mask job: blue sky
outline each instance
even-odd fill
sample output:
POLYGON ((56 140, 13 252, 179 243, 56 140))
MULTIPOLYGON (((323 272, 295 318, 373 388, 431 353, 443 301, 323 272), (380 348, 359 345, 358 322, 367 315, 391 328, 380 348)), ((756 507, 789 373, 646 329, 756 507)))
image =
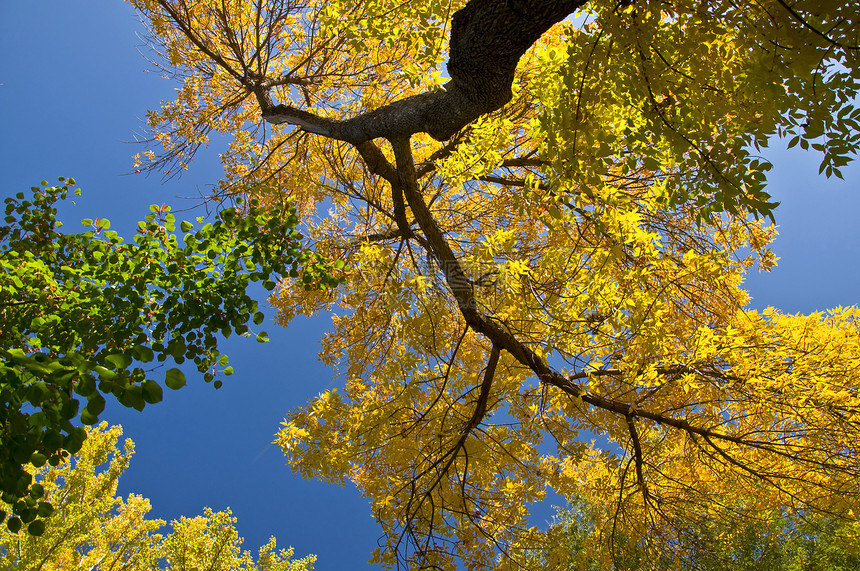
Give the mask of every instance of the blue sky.
MULTIPOLYGON (((270 344, 232 338, 224 347, 236 371, 219 392, 190 375, 188 387, 165 395, 165 401, 140 413, 110 404, 101 418, 124 426, 126 435, 136 441, 137 453, 120 486, 120 494, 138 493, 153 500, 152 516, 167 519, 200 514, 206 505, 218 510, 231 506, 247 548, 255 549, 274 534, 281 546, 294 545, 297 555, 317 553, 317 569, 363 568, 380 534, 366 502, 355 490, 305 481, 290 474, 280 450, 269 444, 286 412, 333 385, 332 374, 316 360, 317 343, 328 322, 323 318, 294 322, 286 331, 267 321, 270 344)), ((80 218, 110 217, 114 229, 128 237, 151 203, 170 203, 175 209, 188 208, 221 176, 216 153, 203 154, 183 177, 163 183, 155 177, 130 175, 132 156, 142 148, 133 142, 147 110, 172 97, 173 84, 147 69, 137 18, 129 5, 118 0, 42 0, 38 3, 3 1, 0 5, 0 155, 3 198, 58 176, 75 176, 85 195, 60 213, 68 229, 78 231, 80 218)), ((817 177, 818 157, 796 150, 769 154, 775 163, 770 190, 782 204, 776 212, 781 234, 773 247, 781 260, 777 269, 769 274, 753 274, 747 283, 755 307, 775 306, 787 312, 805 312, 858 303, 860 284, 860 167, 855 163, 844 170, 845 182, 817 177)))

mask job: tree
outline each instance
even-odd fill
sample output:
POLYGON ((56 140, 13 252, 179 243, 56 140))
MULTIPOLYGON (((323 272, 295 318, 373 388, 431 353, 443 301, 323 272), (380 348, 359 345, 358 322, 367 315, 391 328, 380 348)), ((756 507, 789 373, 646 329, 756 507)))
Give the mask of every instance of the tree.
POLYGON ((600 537, 610 532, 612 521, 604 506, 590 504, 585 498, 575 498, 567 508, 559 509, 549 534, 553 537, 552 548, 547 552, 534 554, 535 562, 544 568, 568 571, 579 570, 596 571, 600 569, 635 571, 644 569, 669 570, 678 567, 698 571, 722 571, 726 569, 773 571, 849 571, 857 568, 860 563, 860 554, 857 549, 860 530, 859 522, 848 523, 818 515, 793 517, 778 513, 759 514, 746 511, 742 501, 734 506, 735 516, 732 527, 721 521, 710 521, 704 513, 697 520, 687 522, 679 544, 663 547, 655 557, 650 557, 647 545, 615 542, 611 547, 600 537))
MULTIPOLYGON (((83 225, 92 229, 82 234, 63 234, 56 219, 56 203, 66 197, 74 180, 60 179, 62 186, 33 187, 31 200, 23 192, 5 200, 5 225, 0 226, 0 394, 0 486, 3 501, 12 505, 15 516, 7 521, 8 529, 16 533, 24 522, 32 534, 43 528, 42 518, 51 514, 51 503, 41 502, 39 508, 26 502, 38 497, 27 466, 55 465, 81 448, 87 432, 72 421, 94 425, 105 406, 105 396, 112 393, 122 405, 140 410, 163 399, 162 385, 153 378, 161 363, 192 361, 207 382, 233 371, 217 347, 217 335, 249 334, 248 322, 261 323, 263 315, 246 290, 252 282, 260 281, 271 290, 278 275, 301 274, 308 288, 324 288, 337 284, 332 265, 302 247, 295 212, 288 204, 262 212, 253 203, 241 217, 234 208, 222 209, 216 222, 206 224, 192 234, 192 223, 181 221, 185 247, 180 246, 175 232, 175 220, 168 206, 152 206, 132 244, 125 244, 106 219, 84 220, 83 225), (87 399, 83 409, 78 396, 87 399)), ((157 375, 168 388, 179 389, 186 383, 183 372, 175 367, 157 375)), ((266 332, 258 332, 257 341, 266 341, 266 332)))
POLYGON ((860 79, 860 12, 855 5, 824 0, 736 2, 583 0, 243 1, 131 0, 150 28, 150 41, 165 70, 183 81, 175 99, 147 117, 159 150, 137 157, 137 166, 175 174, 215 132, 230 138, 218 197, 236 196, 248 189, 264 205, 292 197, 317 254, 348 261, 344 284, 336 290, 305 292, 300 281, 281 281, 277 304, 283 324, 298 314, 338 308, 321 352, 345 382, 292 414, 277 438, 293 469, 308 477, 352 482, 371 499, 386 539, 375 561, 424 568, 492 568, 496 557, 513 566, 548 539, 527 524, 528 506, 552 489, 565 496, 586 495, 610 510, 618 536, 634 544, 676 543, 685 523, 698 514, 729 520, 737 497, 746 497, 752 511, 824 512, 853 519, 858 507, 860 396, 854 372, 860 362, 857 307, 806 316, 744 310, 743 274, 751 267, 769 268, 775 261, 767 247, 774 204, 764 189, 769 162, 756 154, 775 136, 822 153, 821 172, 835 176, 860 145, 860 112, 854 105, 860 79))
POLYGON ((134 443, 127 439, 122 452, 116 447, 122 428, 101 423, 98 427, 86 428, 87 436, 78 453, 55 467, 44 466, 33 473, 45 498, 53 503, 57 512, 44 526, 44 532, 37 536, 14 533, 5 529, 0 530, 0 556, 8 567, 25 571, 52 569, 127 569, 138 570, 169 569, 173 571, 204 569, 215 571, 311 571, 315 555, 293 560, 293 548, 277 551, 275 538, 271 538, 255 558, 240 548, 242 541, 235 528, 236 520, 229 511, 215 512, 207 508, 204 515, 171 522, 172 531, 165 536, 155 533, 164 526, 165 521, 145 519, 150 509, 150 501, 132 493, 124 500, 116 496, 118 480, 128 466, 134 451, 134 443))

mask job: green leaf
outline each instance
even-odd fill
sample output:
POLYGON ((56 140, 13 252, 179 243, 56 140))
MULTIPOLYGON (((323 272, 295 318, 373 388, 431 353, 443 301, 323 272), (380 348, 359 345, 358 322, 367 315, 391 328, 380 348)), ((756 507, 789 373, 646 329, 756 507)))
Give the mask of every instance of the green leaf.
POLYGON ((65 438, 63 446, 64 449, 73 454, 78 452, 83 444, 87 437, 87 434, 85 429, 81 427, 76 427, 71 430, 69 435, 65 438))
POLYGON ((92 367, 92 370, 99 375, 100 379, 109 381, 113 380, 117 378, 117 373, 99 365, 97 365, 92 367))
POLYGON ((183 372, 177 368, 171 368, 166 372, 165 379, 165 383, 167 387, 173 390, 177 390, 185 386, 186 382, 185 376, 183 372))
POLYGON ((229 376, 233 375, 234 371, 233 367, 226 367, 223 372, 225 376, 229 376))
POLYGON ((81 412, 80 417, 81 423, 90 426, 96 424, 98 421, 98 416, 90 411, 85 407, 81 412))
POLYGON ((154 358, 154 353, 151 348, 141 345, 134 348, 135 358, 142 363, 146 363, 151 362, 154 358))
POLYGON ((256 337, 256 341, 262 343, 268 342, 269 340, 268 334, 264 331, 259 333, 256 337))
MULTIPOLYGON (((194 359, 207 382, 213 381, 212 362, 217 360, 221 369, 228 367, 228 357, 219 355, 216 332, 247 334, 251 319, 258 325, 265 320, 247 291, 250 282, 264 280, 270 289, 288 269, 281 255, 293 260, 303 249, 297 233, 290 231, 298 221, 294 210, 264 211, 258 208, 243 216, 226 209, 216 224, 178 222, 164 206, 152 206, 133 241, 123 243, 106 218, 84 219, 84 232, 59 235, 54 203, 66 197, 67 187, 33 188, 31 202, 23 192, 6 202, 6 225, 0 220, 0 265, 8 277, 2 290, 12 295, 11 299, 33 297, 41 306, 36 314, 23 307, 25 323, 18 324, 19 308, 8 309, 15 325, 8 329, 7 348, 26 343, 39 353, 34 356, 20 349, 0 349, 0 387, 9 403, 24 403, 33 409, 27 422, 11 425, 8 436, 14 444, 0 461, 0 479, 5 484, 11 474, 19 474, 24 463, 37 467, 60 464, 68 453, 79 451, 87 432, 74 428, 69 422, 96 423, 111 393, 122 405, 139 409, 163 399, 163 385, 176 390, 187 383, 179 368, 165 372, 165 383, 147 379, 142 369, 129 370, 137 363, 162 362, 172 357, 178 367, 185 359, 194 359), (7 389, 7 371, 24 371, 28 376, 25 382, 7 389), (185 234, 182 248, 172 230, 176 222, 185 234), (188 286, 203 294, 190 302, 188 286), (32 232, 47 232, 44 240, 32 240, 32 232), (49 290, 52 302, 45 303, 49 290)), ((263 342, 269 337, 263 332, 257 338, 263 342)), ((329 266, 318 264, 324 274, 329 266)))
POLYGON ((45 432, 44 436, 42 438, 42 445, 47 452, 52 453, 61 448, 63 444, 63 439, 62 434, 57 431, 52 429, 45 432))
POLYGON ((179 338, 178 342, 175 343, 172 348, 171 354, 175 360, 183 358, 186 351, 186 347, 183 339, 179 338))
POLYGON ((8 519, 6 523, 7 528, 10 532, 15 534, 19 532, 22 526, 21 520, 17 517, 13 516, 8 519))
POLYGON ((54 513, 54 509, 51 503, 42 501, 43 502, 39 502, 37 510, 37 515, 40 517, 48 517, 54 513))
POLYGON ((124 369, 128 367, 132 362, 131 358, 123 354, 112 354, 114 355, 109 355, 104 359, 112 365, 117 369, 124 369))
POLYGON ((149 404, 155 404, 162 401, 163 397, 163 391, 160 385, 156 382, 152 380, 146 380, 142 386, 144 400, 149 404))
POLYGON ((81 377, 75 387, 75 391, 80 395, 85 397, 89 397, 96 389, 95 380, 91 376, 87 375, 81 377))
POLYGON ((36 537, 40 536, 44 533, 45 529, 45 524, 43 520, 36 520, 31 522, 28 526, 27 530, 30 535, 36 537))
POLYGON ((23 523, 28 523, 33 522, 37 516, 37 511, 32 508, 28 508, 21 511, 19 515, 23 523))
POLYGON ((85 409, 91 414, 97 416, 104 410, 106 402, 103 396, 100 393, 96 392, 88 399, 88 403, 85 409))
POLYGON ((118 400, 122 403, 136 410, 141 411, 145 408, 146 402, 143 395, 143 391, 141 386, 131 385, 121 396, 118 400))

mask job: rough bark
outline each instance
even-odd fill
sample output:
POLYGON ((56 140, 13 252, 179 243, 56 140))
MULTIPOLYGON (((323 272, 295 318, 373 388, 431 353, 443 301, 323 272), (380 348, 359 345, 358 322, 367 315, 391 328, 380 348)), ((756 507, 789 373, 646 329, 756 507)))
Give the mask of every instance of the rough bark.
POLYGON ((586 0, 472 0, 453 16, 447 68, 451 79, 442 89, 405 98, 370 112, 342 121, 322 118, 296 108, 272 102, 264 89, 258 89, 257 94, 264 119, 275 124, 287 123, 299 126, 307 131, 357 145, 376 138, 402 139, 419 132, 426 132, 439 141, 446 140, 480 116, 499 109, 512 98, 511 88, 517 63, 529 47, 547 30, 584 4, 586 0))

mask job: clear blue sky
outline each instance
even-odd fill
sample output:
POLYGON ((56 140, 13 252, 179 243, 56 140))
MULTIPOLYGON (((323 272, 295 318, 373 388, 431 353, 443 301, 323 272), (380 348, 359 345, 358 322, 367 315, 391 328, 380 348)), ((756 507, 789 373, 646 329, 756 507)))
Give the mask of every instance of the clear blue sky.
MULTIPOLYGON (((269 444, 286 412, 334 384, 331 373, 316 360, 317 342, 328 323, 326 317, 294 323, 286 331, 267 321, 270 344, 233 339, 224 346, 236 371, 219 392, 190 374, 188 387, 167 393, 164 402, 141 413, 110 405, 101 418, 124 426, 126 435, 136 441, 137 453, 121 483, 120 494, 138 493, 153 500, 152 516, 167 519, 200 514, 206 505, 218 510, 231 506, 247 548, 254 550, 274 534, 281 546, 294 545, 297 555, 317 553, 319 570, 364 568, 379 535, 366 501, 352 488, 339 488, 296 478, 290 473, 279 450, 269 444)), ((197 202, 178 198, 199 196, 221 177, 217 153, 204 153, 184 177, 164 183, 154 177, 127 175, 138 146, 131 143, 147 110, 172 97, 173 84, 146 70, 138 22, 130 6, 118 0, 42 0, 38 2, 1 1, 0 12, 0 155, 3 197, 60 176, 75 176, 85 195, 60 213, 69 228, 77 230, 80 218, 110 217, 114 229, 128 237, 151 203, 168 203, 177 208, 193 207, 197 202)), ((774 248, 781 261, 774 273, 753 275, 748 282, 755 308, 773 305, 788 312, 805 312, 858 303, 860 296, 860 168, 854 163, 844 170, 846 182, 817 177, 818 157, 800 152, 775 152, 771 191, 782 204, 776 214, 781 233, 774 248)))

